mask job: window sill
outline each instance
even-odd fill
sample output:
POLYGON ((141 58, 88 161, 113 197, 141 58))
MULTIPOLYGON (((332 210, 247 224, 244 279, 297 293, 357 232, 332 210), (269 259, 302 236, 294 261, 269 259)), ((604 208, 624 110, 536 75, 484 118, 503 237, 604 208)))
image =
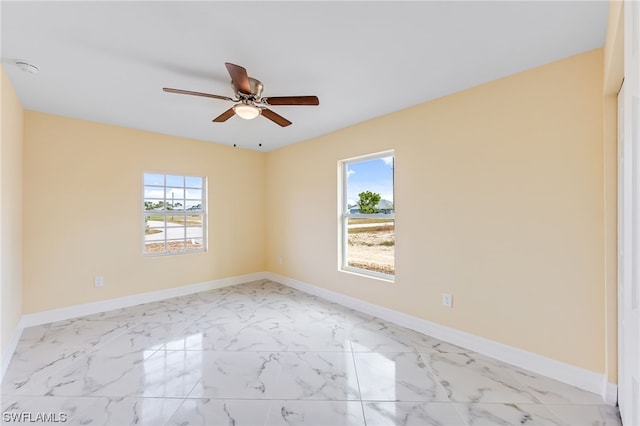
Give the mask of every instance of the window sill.
POLYGON ((338 271, 350 274, 366 278, 374 279, 380 281, 391 284, 395 283, 395 276, 386 274, 369 271, 363 269, 346 266, 347 267, 341 267, 338 271))

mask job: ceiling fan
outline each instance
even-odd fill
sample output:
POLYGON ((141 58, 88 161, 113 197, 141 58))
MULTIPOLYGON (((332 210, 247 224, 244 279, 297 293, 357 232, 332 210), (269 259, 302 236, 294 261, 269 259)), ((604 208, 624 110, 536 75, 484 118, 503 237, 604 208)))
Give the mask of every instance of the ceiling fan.
POLYGON ((234 90, 235 95, 235 99, 230 97, 178 89, 168 88, 162 88, 165 92, 208 97, 237 103, 214 119, 213 122, 224 122, 234 115, 237 115, 245 119, 252 119, 261 115, 283 127, 290 126, 292 122, 271 110, 266 106, 278 106, 291 105, 295 106, 314 105, 319 105, 319 99, 315 96, 296 96, 274 97, 262 97, 263 84, 259 80, 249 77, 245 68, 231 63, 224 63, 232 79, 231 84, 234 90))

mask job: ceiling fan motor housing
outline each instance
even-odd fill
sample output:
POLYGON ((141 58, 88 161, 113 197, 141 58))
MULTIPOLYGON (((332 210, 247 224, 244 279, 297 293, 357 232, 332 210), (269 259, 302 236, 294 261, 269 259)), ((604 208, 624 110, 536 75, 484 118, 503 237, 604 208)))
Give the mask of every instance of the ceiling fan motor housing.
POLYGON ((263 84, 259 80, 249 77, 249 82, 251 90, 251 94, 245 94, 235 89, 233 82, 232 81, 231 85, 234 90, 235 94, 238 99, 247 99, 259 101, 261 99, 261 95, 263 90, 263 84))

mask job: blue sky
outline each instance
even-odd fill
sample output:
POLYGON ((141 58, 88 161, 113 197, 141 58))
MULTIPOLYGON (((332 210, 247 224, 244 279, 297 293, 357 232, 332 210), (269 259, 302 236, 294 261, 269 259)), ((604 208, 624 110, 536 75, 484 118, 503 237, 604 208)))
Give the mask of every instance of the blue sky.
POLYGON ((393 156, 380 158, 358 162, 349 163, 347 171, 348 176, 347 195, 350 206, 359 200, 358 193, 365 191, 369 191, 380 194, 382 199, 393 201, 393 156))
POLYGON ((153 173, 144 173, 144 197, 146 201, 156 202, 165 198, 170 202, 179 202, 186 208, 202 204, 203 194, 202 195, 203 177, 198 177, 171 175, 166 175, 166 182, 165 175, 153 173), (166 187, 162 186, 166 183, 166 187))

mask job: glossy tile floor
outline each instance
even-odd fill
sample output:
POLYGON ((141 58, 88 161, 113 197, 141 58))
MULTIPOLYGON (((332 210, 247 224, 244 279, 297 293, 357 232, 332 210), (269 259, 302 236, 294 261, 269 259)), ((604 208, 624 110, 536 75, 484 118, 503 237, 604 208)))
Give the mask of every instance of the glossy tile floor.
POLYGON ((598 396, 509 365, 269 281, 260 281, 25 329, 2 384, 2 421, 11 422, 11 414, 27 413, 29 419, 56 414, 48 420, 67 420, 66 424, 117 425, 139 424, 160 425, 431 425, 621 425, 616 408, 604 405, 598 396))

